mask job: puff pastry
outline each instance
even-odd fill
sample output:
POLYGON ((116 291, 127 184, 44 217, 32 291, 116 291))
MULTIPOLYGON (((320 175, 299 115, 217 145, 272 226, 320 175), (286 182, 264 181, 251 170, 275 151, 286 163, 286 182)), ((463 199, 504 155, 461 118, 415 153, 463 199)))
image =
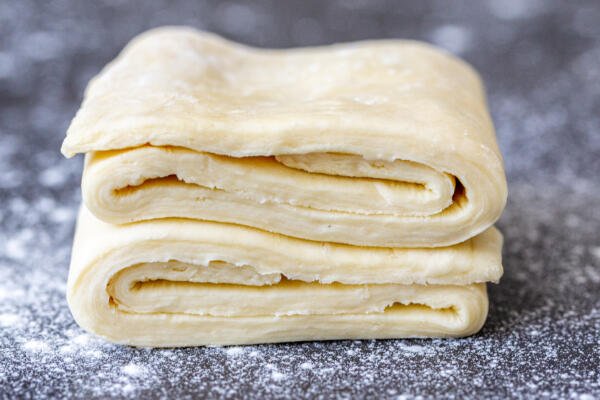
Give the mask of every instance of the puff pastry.
POLYGON ((407 247, 444 246, 461 242, 487 229, 501 214, 507 194, 503 167, 479 78, 467 64, 425 44, 407 41, 377 41, 293 50, 261 50, 238 45, 214 36, 183 28, 167 28, 140 35, 89 86, 82 106, 69 129, 62 148, 63 154, 88 153, 83 179, 83 199, 88 208, 101 219, 115 224, 164 217, 182 217, 241 224, 305 239, 369 246, 407 247))
POLYGON ((139 36, 88 86, 83 104, 69 128, 62 150, 66 156, 87 153, 82 182, 83 201, 74 242, 67 297, 74 317, 81 326, 114 342, 143 346, 178 346, 240 344, 322 339, 466 336, 479 330, 486 319, 488 304, 485 282, 497 282, 502 274, 501 255, 502 235, 492 226, 505 206, 507 191, 502 162, 480 80, 467 64, 428 45, 406 41, 378 41, 291 50, 258 50, 186 28, 162 28, 139 36))
POLYGON ((447 337, 470 335, 479 330, 486 318, 488 301, 484 281, 498 281, 502 273, 500 258, 502 237, 494 227, 464 243, 448 247, 411 249, 371 248, 302 240, 231 224, 175 219, 154 220, 118 226, 102 222, 82 207, 75 239, 67 295, 72 314, 81 326, 114 342, 151 347, 241 344, 302 340, 353 338, 447 337))

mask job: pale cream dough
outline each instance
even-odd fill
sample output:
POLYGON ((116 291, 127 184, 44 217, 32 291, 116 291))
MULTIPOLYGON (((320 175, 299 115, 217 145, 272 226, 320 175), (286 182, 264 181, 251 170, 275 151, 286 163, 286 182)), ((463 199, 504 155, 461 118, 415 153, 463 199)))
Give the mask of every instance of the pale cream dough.
POLYGON ((484 281, 498 281, 502 273, 500 254, 502 239, 497 230, 491 228, 479 236, 459 245, 434 249, 367 248, 302 240, 235 225, 192 220, 164 219, 117 226, 103 223, 83 207, 79 216, 67 291, 69 305, 76 320, 84 328, 117 343, 152 347, 239 344, 321 339, 466 336, 479 330, 487 316, 487 296, 484 281))
POLYGON ((88 87, 84 102, 68 132, 62 150, 68 156, 81 152, 88 153, 83 179, 83 197, 88 208, 103 221, 118 223, 173 216, 236 223, 306 239, 369 246, 410 247, 441 246, 459 243, 487 229, 499 217, 506 200, 506 185, 502 163, 479 78, 467 64, 428 45, 407 41, 378 41, 291 50, 258 50, 229 42, 212 35, 182 28, 164 28, 147 33, 134 40, 88 87))
POLYGON ((139 36, 88 86, 84 102, 68 131, 62 150, 66 156, 87 153, 82 183, 84 205, 79 217, 68 284, 68 302, 75 318, 82 327, 115 342, 143 346, 179 346, 237 344, 323 339, 466 336, 479 330, 486 318, 488 304, 485 282, 497 281, 502 274, 500 233, 492 226, 505 206, 507 191, 502 161, 478 76, 467 64, 430 46, 411 41, 378 41, 289 50, 260 50, 185 28, 162 28, 139 36))

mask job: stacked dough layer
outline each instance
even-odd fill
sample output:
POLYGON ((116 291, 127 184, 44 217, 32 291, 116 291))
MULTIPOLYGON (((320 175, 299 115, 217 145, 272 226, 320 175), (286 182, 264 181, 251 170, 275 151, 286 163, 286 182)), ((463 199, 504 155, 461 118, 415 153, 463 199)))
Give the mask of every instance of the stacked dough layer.
POLYGON ((67 294, 73 315, 82 327, 116 342, 147 346, 175 346, 236 344, 319 339, 465 336, 480 330, 488 313, 485 282, 500 279, 502 236, 491 226, 500 215, 506 201, 506 182, 482 88, 476 73, 461 61, 419 42, 379 41, 292 50, 259 50, 235 44, 208 34, 181 28, 162 28, 139 36, 89 86, 82 106, 69 129, 62 151, 66 156, 87 153, 82 185, 84 203, 78 220, 67 294))

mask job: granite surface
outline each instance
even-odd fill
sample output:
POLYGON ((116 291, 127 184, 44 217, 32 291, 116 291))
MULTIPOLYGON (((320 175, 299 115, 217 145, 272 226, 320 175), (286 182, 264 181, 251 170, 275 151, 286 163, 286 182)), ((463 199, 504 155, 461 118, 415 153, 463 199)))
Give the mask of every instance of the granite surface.
POLYGON ((278 398, 292 397, 351 398, 600 398, 600 59, 600 3, 596 1, 458 1, 454 2, 332 1, 189 2, 179 1, 0 1, 0 398, 137 397, 278 398), (490 317, 480 335, 460 340, 343 341, 219 348, 150 350, 113 346, 80 330, 71 318, 65 299, 65 288, 76 207, 80 199, 79 184, 82 159, 64 160, 58 150, 67 126, 78 106, 86 83, 132 36, 148 28, 168 24, 186 24, 210 30, 239 41, 260 46, 281 47, 387 37, 412 38, 433 42, 472 62, 484 77, 509 180, 510 199, 499 225, 505 236, 504 262, 506 273, 499 285, 490 285, 490 317))

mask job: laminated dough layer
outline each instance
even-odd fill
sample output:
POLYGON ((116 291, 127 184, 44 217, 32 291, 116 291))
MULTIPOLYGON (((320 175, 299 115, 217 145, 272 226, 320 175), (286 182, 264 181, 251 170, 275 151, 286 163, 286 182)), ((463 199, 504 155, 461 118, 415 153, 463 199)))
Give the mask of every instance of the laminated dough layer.
POLYGON ((171 219, 156 220, 118 226, 103 223, 83 207, 78 220, 67 292, 68 301, 74 317, 83 328, 117 343, 152 347, 242 344, 327 339, 467 336, 478 331, 485 321, 488 304, 485 282, 498 280, 502 273, 500 253, 503 238, 494 227, 461 244, 433 249, 364 248, 339 244, 321 243, 297 239, 240 226, 202 221, 171 219))
POLYGON ((67 156, 87 152, 83 183, 84 203, 97 217, 112 224, 166 217, 179 217, 235 223, 304 239, 368 246, 405 247, 431 247, 457 244, 486 230, 498 218, 505 204, 507 191, 502 162, 479 77, 467 64, 430 46, 412 41, 377 41, 290 50, 264 50, 238 45, 206 33, 180 28, 163 28, 139 36, 89 86, 82 106, 69 129, 61 151, 67 156))

